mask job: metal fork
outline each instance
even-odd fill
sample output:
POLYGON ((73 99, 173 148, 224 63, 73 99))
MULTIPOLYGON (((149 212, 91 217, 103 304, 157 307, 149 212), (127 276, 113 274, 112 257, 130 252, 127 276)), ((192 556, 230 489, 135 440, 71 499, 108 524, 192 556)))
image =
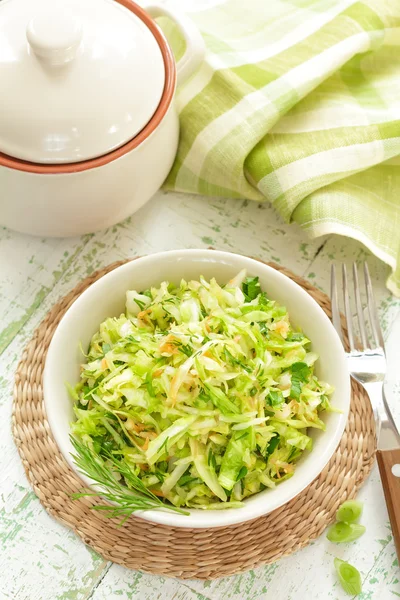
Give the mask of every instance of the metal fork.
MULTIPOLYGON (((360 339, 356 347, 352 315, 350 305, 349 284, 346 265, 342 264, 342 283, 345 317, 350 351, 346 352, 349 370, 351 377, 361 384, 368 394, 375 416, 377 440, 377 458, 394 539, 398 556, 400 561, 400 435, 393 418, 385 397, 384 382, 386 371, 386 361, 384 341, 374 300, 371 280, 367 264, 364 262, 364 274, 371 341, 368 336, 366 318, 362 305, 357 266, 354 262, 353 269, 354 295, 360 339)), ((331 294, 332 320, 335 328, 346 350, 343 335, 338 299, 336 272, 335 265, 331 267, 331 294)))

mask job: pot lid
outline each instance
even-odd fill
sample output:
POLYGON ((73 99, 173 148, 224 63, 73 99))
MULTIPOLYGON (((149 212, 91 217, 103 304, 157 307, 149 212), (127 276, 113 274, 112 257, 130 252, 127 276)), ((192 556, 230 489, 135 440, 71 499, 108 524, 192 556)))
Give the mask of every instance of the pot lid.
POLYGON ((137 15, 114 0, 6 0, 0 3, 0 151, 18 159, 39 163, 68 163, 82 161, 103 155, 121 146, 134 137, 149 121, 159 105, 164 90, 165 72, 163 58, 159 45, 148 27, 137 15))

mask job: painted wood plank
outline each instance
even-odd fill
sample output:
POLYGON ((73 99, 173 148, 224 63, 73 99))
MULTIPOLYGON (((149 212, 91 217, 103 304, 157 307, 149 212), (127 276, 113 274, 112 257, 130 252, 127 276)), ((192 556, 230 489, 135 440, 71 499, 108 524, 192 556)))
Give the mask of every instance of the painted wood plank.
POLYGON ((124 600, 196 600, 212 600, 213 597, 208 595, 206 590, 201 592, 193 588, 189 584, 176 580, 163 577, 158 577, 138 572, 133 572, 115 564, 89 596, 87 600, 109 600, 112 598, 124 600))
POLYGON ((42 239, 11 232, 0 227, 0 312, 2 316, 0 330, 0 352, 6 347, 38 307, 89 239, 89 236, 68 240, 42 239))
POLYGON ((15 484, 15 488, 11 494, 7 494, 5 506, 0 509, 0 562, 1 582, 0 598, 16 600, 83 600, 101 575, 107 563, 77 538, 73 532, 60 526, 54 526, 55 522, 41 507, 37 498, 27 485, 15 484), (12 508, 8 507, 20 498, 20 501, 12 508))

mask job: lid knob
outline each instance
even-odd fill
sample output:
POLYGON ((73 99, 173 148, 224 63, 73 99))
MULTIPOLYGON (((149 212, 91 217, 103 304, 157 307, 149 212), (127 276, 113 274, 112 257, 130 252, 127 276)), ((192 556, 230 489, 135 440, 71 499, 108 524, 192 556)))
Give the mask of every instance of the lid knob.
POLYGON ((36 55, 48 63, 55 65, 59 65, 67 63, 74 58, 82 38, 82 30, 81 23, 71 15, 64 12, 45 11, 47 13, 38 15, 32 18, 27 26, 26 35, 29 44, 36 55))

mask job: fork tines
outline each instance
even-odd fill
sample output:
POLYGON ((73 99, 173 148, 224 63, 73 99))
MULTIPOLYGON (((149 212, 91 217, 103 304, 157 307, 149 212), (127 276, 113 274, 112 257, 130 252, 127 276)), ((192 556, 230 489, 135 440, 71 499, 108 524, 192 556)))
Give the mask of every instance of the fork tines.
MULTIPOLYGON (((357 264, 353 262, 353 280, 354 288, 355 310, 357 317, 361 349, 363 350, 374 347, 384 347, 384 342, 377 311, 374 299, 372 285, 367 263, 364 263, 363 267, 366 293, 366 305, 368 309, 369 320, 369 324, 371 332, 372 344, 370 344, 367 329, 366 316, 363 307, 361 297, 358 273, 357 264)), ((346 265, 342 263, 342 281, 344 313, 348 335, 350 351, 356 350, 353 324, 353 315, 351 309, 351 303, 349 289, 349 280, 346 265)), ((343 343, 343 337, 338 297, 338 290, 335 265, 331 266, 331 292, 332 320, 336 330, 343 343)))

